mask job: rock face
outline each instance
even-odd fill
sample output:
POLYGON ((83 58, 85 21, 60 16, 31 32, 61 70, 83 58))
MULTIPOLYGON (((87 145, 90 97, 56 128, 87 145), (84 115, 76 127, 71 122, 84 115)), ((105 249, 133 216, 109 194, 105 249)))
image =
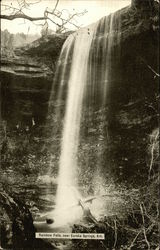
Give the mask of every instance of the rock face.
MULTIPOLYGON (((152 7, 148 9, 142 8, 135 11, 134 8, 125 9, 120 12, 121 26, 121 48, 120 63, 114 65, 116 73, 110 88, 109 98, 111 103, 110 106, 110 120, 109 125, 111 146, 108 154, 110 161, 111 172, 115 172, 117 178, 132 182, 136 181, 140 183, 144 176, 148 174, 148 170, 150 162, 148 156, 150 140, 150 136, 158 125, 158 80, 159 82, 158 68, 159 62, 157 50, 159 45, 158 38, 159 27, 158 22, 158 4, 152 1, 147 2, 152 3, 152 7)), ((138 1, 142 3, 146 1, 138 1)))
MULTIPOLYGON (((158 16, 158 3, 154 2, 151 8, 135 8, 135 6, 127 7, 115 13, 114 20, 115 26, 112 31, 112 46, 110 60, 110 73, 111 77, 107 83, 106 100, 106 110, 100 114, 97 113, 92 126, 90 123, 88 127, 93 126, 93 133, 88 132, 84 137, 91 141, 92 137, 97 138, 97 149, 94 142, 88 144, 90 151, 86 149, 85 154, 91 155, 89 162, 85 167, 90 172, 96 170, 100 165, 101 171, 106 178, 110 179, 112 175, 114 180, 121 182, 142 184, 143 180, 146 181, 149 169, 150 161, 150 137, 158 126, 158 83, 159 77, 158 68, 159 64, 158 59, 159 33, 158 16), (102 125, 106 135, 100 141, 98 137, 99 130, 102 125), (95 153, 95 157, 90 153, 94 146, 95 153), (97 165, 97 158, 101 160, 97 165), (107 120, 106 124, 102 119, 107 120), (99 155, 95 152, 98 151, 99 155)), ((105 43, 107 43, 107 36, 104 32, 105 26, 108 20, 112 16, 108 16, 99 21, 95 40, 92 47, 93 60, 91 62, 91 68, 94 68, 93 72, 93 81, 96 74, 96 104, 99 110, 101 103, 101 86, 104 86, 106 80, 101 77, 104 66, 104 54, 108 55, 105 43)), ((84 166, 85 160, 81 154, 84 166)))
POLYGON ((33 220, 30 212, 25 204, 18 199, 14 198, 9 195, 4 191, 0 191, 0 216, 1 226, 0 230, 1 242, 1 247, 5 249, 29 249, 55 249, 50 244, 38 239, 35 239, 35 233, 36 231, 33 225, 33 220))
POLYGON ((31 126, 33 123, 37 125, 44 123, 47 112, 48 107, 48 103, 50 92, 52 85, 55 72, 55 68, 56 62, 61 50, 61 48, 68 34, 60 35, 49 36, 45 38, 41 38, 27 46, 16 49, 11 54, 2 47, 1 68, 1 91, 2 101, 1 108, 2 118, 8 121, 8 124, 15 126, 15 125, 22 126, 31 126))
MULTIPOLYGON (((9 121, 7 122, 15 125, 20 124, 30 126, 34 120, 37 125, 44 122, 47 111, 50 92, 51 89, 56 68, 56 62, 63 44, 69 33, 56 36, 49 36, 45 38, 41 38, 29 45, 15 50, 14 55, 8 56, 2 54, 1 63, 1 90, 2 102, 1 106, 2 118, 9 121)), ((136 68, 140 72, 145 71, 144 75, 150 71, 151 78, 153 76, 153 72, 146 66, 149 64, 157 71, 158 59, 156 49, 157 48, 158 30, 158 4, 152 0, 141 1, 133 0, 131 7, 124 8, 118 12, 119 20, 121 24, 121 45, 122 49, 121 76, 116 73, 117 77, 115 80, 122 89, 124 85, 124 81, 129 83, 130 87, 127 92, 127 96, 131 92, 135 85, 134 82, 135 74, 131 75, 136 68), (131 82, 133 82, 133 86, 131 88, 131 82)), ((137 77, 140 77, 140 73, 136 73, 137 77)), ((149 87, 144 89, 149 92, 149 87)), ((126 97, 126 91, 124 91, 125 99, 126 97)))
MULTIPOLYGON (((107 127, 109 139, 106 145, 105 158, 102 164, 107 173, 110 169, 112 174, 121 180, 126 180, 133 181, 133 177, 140 176, 139 173, 147 172, 147 156, 148 146, 150 142, 150 136, 158 126, 158 82, 159 76, 158 72, 159 64, 159 59, 157 51, 159 44, 159 4, 155 1, 141 1, 133 0, 132 5, 116 12, 116 19, 120 26, 119 39, 113 39, 113 44, 112 55, 113 61, 111 62, 113 74, 112 80, 109 84, 109 89, 107 99, 107 109, 109 110, 107 114, 107 127), (105 167, 107 161, 107 169, 105 167)), ((1 70, 2 80, 2 117, 10 123, 16 125, 21 123, 30 126, 34 122, 38 125, 44 122, 46 116, 53 77, 55 73, 56 62, 62 46, 68 34, 61 37, 49 37, 35 42, 29 46, 15 51, 16 58, 10 61, 2 58, 2 66, 1 70)), ((97 59, 97 67, 101 68, 103 63, 100 55, 97 59)), ((96 40, 100 38, 102 32, 98 32, 96 40)), ((114 30, 115 34, 118 31, 114 30)))
POLYGON ((132 0, 131 4, 132 4, 133 7, 140 8, 147 8, 145 7, 149 8, 153 6, 154 4, 154 0, 145 0, 141 1, 137 0, 132 0))
MULTIPOLYGON (((7 71, 2 69, 1 77, 3 78, 2 83, 2 117, 15 127, 18 123, 18 127, 22 125, 30 126, 32 122, 32 119, 34 119, 34 123, 41 123, 45 118, 45 114, 47 111, 47 104, 49 97, 49 93, 51 86, 51 79, 45 76, 46 72, 42 71, 42 67, 27 63, 27 64, 16 65, 16 69, 13 69, 13 66, 9 65, 7 61, 7 71)), ((15 61, 14 66, 15 68, 15 61)))
MULTIPOLYGON (((116 39, 116 35, 117 29, 113 30, 113 37, 115 34, 115 39, 113 39, 113 45, 110 64, 111 64, 111 79, 107 86, 107 94, 106 103, 107 113, 106 115, 108 123, 106 127, 109 136, 108 141, 103 147, 105 147, 105 160, 101 163, 103 166, 103 171, 110 172, 109 176, 113 176, 120 180, 131 182, 141 182, 144 176, 148 174, 148 169, 150 160, 147 157, 149 150, 150 136, 158 125, 158 83, 159 77, 158 68, 159 64, 158 60, 158 48, 159 44, 158 39, 159 26, 158 21, 158 3, 152 1, 150 9, 149 6, 150 1, 137 1, 133 2, 139 4, 136 9, 134 4, 115 13, 115 22, 119 23, 120 29, 119 33, 120 38, 116 39), (138 2, 145 2, 145 7, 138 2)), ((98 67, 101 69, 103 62, 101 55, 97 60, 96 68, 98 67)), ((102 34, 100 29, 97 33, 97 40, 103 33, 103 27, 102 34)), ((106 39, 102 37, 101 40, 106 39)))

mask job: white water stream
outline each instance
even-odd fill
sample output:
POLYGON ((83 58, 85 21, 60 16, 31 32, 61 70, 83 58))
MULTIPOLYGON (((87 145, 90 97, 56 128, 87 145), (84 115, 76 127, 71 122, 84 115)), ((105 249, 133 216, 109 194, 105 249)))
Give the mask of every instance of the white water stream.
POLYGON ((63 133, 62 138, 61 149, 61 153, 59 167, 58 190, 57 189, 56 207, 55 212, 57 215, 58 223, 65 223, 74 221, 79 215, 79 211, 67 211, 63 213, 61 208, 70 207, 77 203, 77 198, 79 195, 77 189, 76 175, 77 169, 77 153, 79 142, 80 125, 83 99, 84 94, 87 83, 87 77, 88 65, 90 49, 94 33, 94 28, 89 35, 87 29, 84 29, 80 32, 78 32, 74 39, 74 47, 73 51, 68 83, 68 93, 65 113, 63 133))
POLYGON ((111 19, 101 19, 100 21, 73 34, 68 38, 63 47, 60 58, 63 57, 63 67, 60 63, 61 71, 61 75, 59 85, 60 86, 58 99, 60 99, 63 92, 65 75, 68 74, 67 91, 67 96, 66 100, 64 122, 61 145, 61 152, 59 164, 59 168, 58 185, 56 197, 56 206, 53 214, 55 221, 55 225, 60 226, 65 224, 72 223, 81 217, 82 213, 81 208, 73 205, 78 204, 78 200, 82 199, 81 195, 78 191, 77 180, 78 176, 77 175, 78 166, 77 155, 80 138, 80 129, 84 97, 86 94, 87 86, 90 86, 90 98, 95 98, 97 88, 101 88, 101 101, 102 107, 105 105, 108 82, 110 78, 110 67, 109 63, 111 58, 111 49, 113 41, 114 19, 114 15, 111 15, 111 19), (97 63, 94 63, 94 68, 92 68, 92 61, 96 61, 99 55, 101 49, 102 63, 100 85, 97 80, 98 74, 98 67, 97 63), (100 38, 100 43, 96 43, 98 28, 103 39, 100 38), (94 54, 90 50, 94 48, 94 54), (70 67, 67 66, 71 63, 70 67))

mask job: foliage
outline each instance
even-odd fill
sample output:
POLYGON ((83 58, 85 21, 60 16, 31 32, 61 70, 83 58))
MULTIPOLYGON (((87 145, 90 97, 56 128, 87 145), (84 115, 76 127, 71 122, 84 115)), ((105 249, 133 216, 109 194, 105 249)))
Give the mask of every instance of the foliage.
POLYGON ((12 34, 6 29, 3 31, 1 31, 1 55, 4 56, 5 59, 6 55, 8 57, 15 57, 15 51, 14 51, 16 47, 19 47, 24 46, 30 43, 39 38, 39 36, 37 35, 26 35, 23 33, 12 34))
POLYGON ((78 225, 74 225, 73 232, 82 233, 105 233, 105 240, 100 241, 88 240, 80 240, 74 241, 75 249, 149 249, 159 249, 159 213, 160 209, 159 204, 159 187, 160 183, 159 176, 159 171, 157 167, 159 165, 158 158, 158 142, 157 129, 150 135, 152 144, 153 145, 149 145, 150 157, 150 161, 152 157, 152 172, 148 171, 149 173, 148 178, 145 185, 138 189, 132 188, 128 190, 126 188, 122 189, 122 185, 120 188, 122 197, 125 197, 126 202, 126 206, 125 210, 126 214, 123 218, 112 216, 107 216, 97 223, 93 224, 90 226, 86 224, 78 225), (152 149, 154 144, 154 150, 152 149))
MULTIPOLYGON (((74 225, 73 232, 104 233, 106 237, 105 241, 73 240, 74 249, 101 249, 158 249, 159 243, 159 205, 158 201, 159 197, 159 174, 158 170, 159 160, 158 156, 159 146, 158 142, 159 130, 155 129, 148 137, 148 164, 146 164, 146 175, 145 185, 141 186, 136 189, 127 185, 123 189, 121 185, 117 187, 120 196, 124 197, 125 215, 121 216, 105 216, 99 220, 97 224, 87 225, 89 224, 74 225)), ((62 129, 63 120, 59 124, 59 121, 53 113, 50 119, 51 124, 44 128, 30 128, 29 131, 24 128, 20 128, 12 132, 4 125, 1 132, 4 138, 1 146, 2 158, 2 167, 4 171, 9 170, 13 170, 20 173, 26 177, 31 175, 44 174, 51 164, 52 168, 52 174, 57 175, 59 157, 60 153, 60 133, 62 129), (49 138, 52 132, 53 138, 49 138), (45 134, 41 133, 45 131, 45 134)), ((106 110, 98 110, 90 120, 88 116, 88 123, 85 128, 83 121, 81 125, 81 131, 83 135, 79 147, 79 163, 83 171, 79 171, 80 183, 85 189, 84 195, 95 194, 95 188, 98 188, 98 181, 95 186, 91 185, 91 181, 94 177, 94 171, 98 164, 105 164, 105 162, 97 162, 97 157, 103 160, 101 156, 105 150, 106 145, 104 139, 107 134, 108 125, 105 121, 106 114, 106 110), (100 140, 97 142, 97 137, 100 140), (91 125, 93 122, 94 126, 91 125)), ((84 114, 85 120, 87 114, 84 114)), ((106 187, 104 182, 104 191, 106 187)), ((106 210, 106 215, 109 213, 106 210)))

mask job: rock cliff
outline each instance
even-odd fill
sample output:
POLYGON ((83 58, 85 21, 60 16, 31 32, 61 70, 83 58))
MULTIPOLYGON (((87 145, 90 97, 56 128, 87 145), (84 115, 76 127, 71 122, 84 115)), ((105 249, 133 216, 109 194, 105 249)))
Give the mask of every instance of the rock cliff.
MULTIPOLYGON (((159 38, 159 5, 157 1, 139 1, 133 0, 132 5, 115 12, 116 20, 120 26, 119 39, 113 39, 112 58, 111 66, 112 64, 113 77, 108 86, 107 101, 107 129, 109 136, 109 141, 103 146, 106 150, 102 165, 105 168, 107 162, 106 172, 110 169, 111 175, 117 176, 119 180, 129 179, 133 181, 132 177, 143 175, 143 170, 147 174, 146 168, 148 169, 147 161, 150 139, 155 130, 158 126, 158 103, 159 97, 158 93, 159 67, 159 58, 158 54, 159 38)), ((2 57, 1 64, 2 114, 2 118, 8 121, 11 126, 21 125, 26 126, 30 126, 34 123, 38 126, 45 121, 47 115, 50 93, 56 66, 57 59, 64 41, 69 34, 42 38, 28 46, 15 50, 14 55, 10 58, 2 57)), ((101 55, 97 60, 97 67, 102 67, 101 55)), ((95 39, 99 39, 102 34, 100 29, 95 39)), ((92 49, 95 49, 93 45, 92 49)))
POLYGON ((13 126, 19 125, 20 126, 30 126, 34 120, 34 124, 39 124, 44 123, 47 111, 49 97, 55 71, 56 66, 56 62, 61 50, 61 48, 68 34, 63 34, 61 35, 56 35, 45 37, 43 37, 24 47, 16 48, 11 54, 2 47, 1 68, 1 91, 2 101, 1 106, 2 118, 8 121, 9 124, 13 126))

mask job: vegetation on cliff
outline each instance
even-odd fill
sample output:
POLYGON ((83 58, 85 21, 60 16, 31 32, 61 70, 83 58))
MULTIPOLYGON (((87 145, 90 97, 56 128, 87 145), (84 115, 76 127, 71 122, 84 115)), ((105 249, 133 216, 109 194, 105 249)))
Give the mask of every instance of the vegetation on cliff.
MULTIPOLYGON (((158 1, 145 1, 151 4, 151 8, 144 6, 138 7, 139 1, 134 0, 132 7, 128 7, 118 12, 122 20, 121 60, 119 65, 116 59, 114 66, 115 73, 111 85, 109 104, 111 110, 94 108, 90 117, 86 110, 83 110, 78 158, 80 168, 78 169, 79 179, 79 186, 83 187, 81 191, 85 197, 92 194, 94 198, 102 187, 102 200, 111 204, 106 209, 100 219, 96 220, 88 213, 79 224, 75 224, 72 228, 73 232, 105 233, 105 241, 72 240, 71 249, 87 250, 110 249, 138 249, 159 250, 159 215, 160 211, 159 202, 159 139, 158 119, 159 103, 158 84, 159 78, 157 53, 158 41, 157 33, 159 29, 158 20, 158 1), (93 173, 98 163, 101 167, 105 181, 101 188, 101 180, 94 180, 93 173), (98 192, 94 192, 96 186, 98 192), (113 193, 113 197, 107 200, 113 193)), ((68 246, 66 242, 62 243, 53 240, 52 244, 41 241, 36 241, 34 235, 36 230, 33 225, 33 219, 37 218, 43 211, 47 212, 53 209, 55 205, 55 194, 57 187, 58 168, 65 101, 59 104, 52 101, 53 112, 48 113, 48 106, 50 102, 49 95, 51 91, 52 79, 55 73, 57 60, 62 46, 69 33, 43 36, 36 41, 22 48, 17 48, 6 59, 2 58, 2 91, 3 95, 2 106, 2 119, 0 129, 0 135, 2 139, 0 143, 1 157, 0 194, 1 244, 2 248, 25 249, 55 249, 68 246), (54 110, 59 105, 62 116, 59 121, 54 110)), ((115 42, 114 47, 119 46, 115 42)))

